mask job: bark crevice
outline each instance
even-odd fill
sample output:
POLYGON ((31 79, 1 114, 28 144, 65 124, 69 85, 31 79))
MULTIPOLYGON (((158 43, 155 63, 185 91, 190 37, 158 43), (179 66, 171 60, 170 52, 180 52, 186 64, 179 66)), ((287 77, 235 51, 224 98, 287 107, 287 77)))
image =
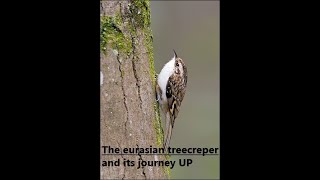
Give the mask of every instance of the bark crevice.
MULTIPOLYGON (((142 170, 142 174, 144 175, 144 179, 147 179, 145 171, 145 166, 141 167, 142 170)), ((139 160, 143 161, 142 156, 139 152, 138 154, 139 156, 139 160)), ((139 149, 138 143, 137 146, 139 149)))
POLYGON ((121 86, 123 94, 124 108, 125 106, 126 112, 126 119, 124 124, 125 130, 125 138, 127 135, 127 123, 129 119, 129 115, 127 101, 127 97, 125 93, 124 82, 123 74, 124 74, 122 67, 122 64, 120 60, 119 50, 117 48, 118 53, 117 56, 117 60, 119 64, 119 70, 121 74, 121 86))

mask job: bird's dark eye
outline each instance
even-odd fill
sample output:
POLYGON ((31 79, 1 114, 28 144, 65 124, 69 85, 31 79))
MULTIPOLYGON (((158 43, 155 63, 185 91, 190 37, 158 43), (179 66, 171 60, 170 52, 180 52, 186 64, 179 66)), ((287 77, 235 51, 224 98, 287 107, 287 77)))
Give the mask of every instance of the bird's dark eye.
POLYGON ((179 66, 179 63, 176 63, 176 66, 179 66))

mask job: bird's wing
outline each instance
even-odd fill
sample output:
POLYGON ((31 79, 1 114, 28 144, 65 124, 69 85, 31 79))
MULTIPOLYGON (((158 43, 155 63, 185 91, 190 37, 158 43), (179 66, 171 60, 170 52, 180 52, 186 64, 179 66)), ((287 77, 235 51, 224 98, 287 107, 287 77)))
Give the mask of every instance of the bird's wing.
POLYGON ((171 125, 172 127, 174 126, 174 122, 179 112, 179 105, 181 104, 178 104, 179 102, 177 98, 178 98, 177 93, 178 93, 178 89, 177 88, 174 84, 175 81, 173 81, 174 75, 171 75, 167 83, 166 90, 166 95, 168 103, 168 109, 170 116, 171 125))

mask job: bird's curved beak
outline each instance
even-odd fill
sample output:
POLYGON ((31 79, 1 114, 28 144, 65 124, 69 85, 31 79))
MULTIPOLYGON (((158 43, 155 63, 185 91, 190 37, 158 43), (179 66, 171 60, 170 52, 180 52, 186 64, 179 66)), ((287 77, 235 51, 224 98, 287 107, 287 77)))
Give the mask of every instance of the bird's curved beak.
POLYGON ((174 54, 174 58, 177 58, 178 57, 174 49, 173 50, 174 54))

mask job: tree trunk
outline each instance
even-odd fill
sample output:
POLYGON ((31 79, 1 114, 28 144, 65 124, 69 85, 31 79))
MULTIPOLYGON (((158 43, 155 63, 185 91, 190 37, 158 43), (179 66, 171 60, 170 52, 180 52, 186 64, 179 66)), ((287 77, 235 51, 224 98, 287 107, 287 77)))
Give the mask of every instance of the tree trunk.
MULTIPOLYGON (((101 25, 100 23, 101 71, 102 76, 101 87, 101 135, 101 146, 109 146, 115 148, 134 148, 162 147, 162 141, 163 135, 159 111, 159 107, 155 99, 155 75, 153 59, 152 35, 150 27, 150 7, 148 1, 101 1, 100 5, 101 25)), ((161 167, 148 167, 137 169, 137 164, 140 159, 147 161, 165 160, 165 157, 158 155, 104 155, 101 150, 101 161, 120 160, 120 166, 101 166, 101 179, 163 179, 168 178, 169 172, 167 168, 161 167), (123 166, 124 159, 128 160, 135 161, 136 166, 123 166)))

